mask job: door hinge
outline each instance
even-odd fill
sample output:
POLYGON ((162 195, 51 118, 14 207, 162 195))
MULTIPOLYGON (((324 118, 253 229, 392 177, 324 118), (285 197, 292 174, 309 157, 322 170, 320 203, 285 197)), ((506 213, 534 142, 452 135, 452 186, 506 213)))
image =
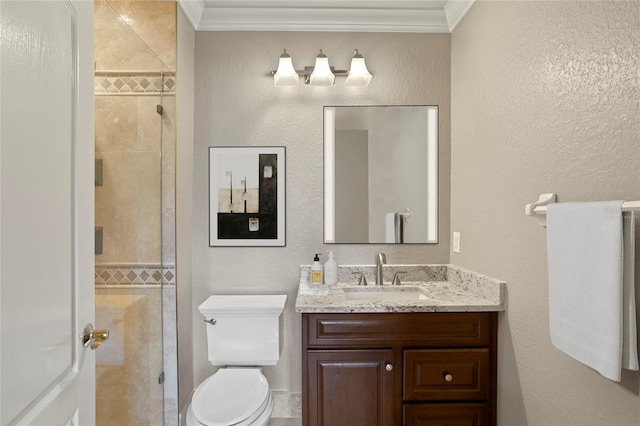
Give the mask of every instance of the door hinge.
POLYGON ((158 384, 163 384, 165 380, 165 373, 163 372, 159 375, 158 380, 158 384))
POLYGON ((162 116, 164 111, 164 110, 163 106, 158 104, 156 110, 158 114, 162 116))

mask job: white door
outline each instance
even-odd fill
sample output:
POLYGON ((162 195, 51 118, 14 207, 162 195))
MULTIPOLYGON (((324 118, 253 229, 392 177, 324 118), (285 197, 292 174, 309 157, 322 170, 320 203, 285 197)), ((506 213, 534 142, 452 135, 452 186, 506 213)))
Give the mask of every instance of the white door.
POLYGON ((0 424, 67 425, 90 425, 95 423, 94 352, 82 346, 81 339, 85 324, 92 323, 94 315, 93 178, 93 1, 79 0, 0 0, 1 37, 0 184, 0 319, 0 424))

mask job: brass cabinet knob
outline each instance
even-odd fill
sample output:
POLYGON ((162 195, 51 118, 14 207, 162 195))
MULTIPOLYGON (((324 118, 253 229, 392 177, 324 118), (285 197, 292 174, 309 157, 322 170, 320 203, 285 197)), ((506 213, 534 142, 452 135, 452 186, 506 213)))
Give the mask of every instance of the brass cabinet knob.
POLYGON ((385 366, 386 371, 392 371, 393 369, 393 365, 391 363, 387 363, 385 366))
POLYGON ((447 382, 451 382, 453 380, 453 376, 449 373, 447 373, 445 372, 443 376, 445 381, 447 382))

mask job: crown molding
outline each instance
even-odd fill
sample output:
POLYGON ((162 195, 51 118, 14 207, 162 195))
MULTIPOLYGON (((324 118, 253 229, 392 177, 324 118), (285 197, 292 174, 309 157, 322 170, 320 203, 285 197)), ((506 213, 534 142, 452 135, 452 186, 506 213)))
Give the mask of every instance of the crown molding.
POLYGON ((367 32, 450 33, 471 6, 474 0, 322 0, 233 0, 177 0, 190 22, 197 31, 290 31, 367 32))
POLYGON ((198 30, 198 29, 205 6, 203 0, 178 0, 178 3, 188 20, 190 22, 194 29, 198 30))
POLYGON ((364 9, 314 8, 254 8, 248 9, 226 8, 209 8, 204 10, 198 30, 207 31, 312 31, 353 32, 430 32, 441 33, 448 32, 448 24, 443 12, 428 10, 364 9))
POLYGON ((448 0, 444 8, 444 13, 445 13, 449 28, 449 32, 453 32, 453 31, 458 24, 466 14, 476 0, 448 0))

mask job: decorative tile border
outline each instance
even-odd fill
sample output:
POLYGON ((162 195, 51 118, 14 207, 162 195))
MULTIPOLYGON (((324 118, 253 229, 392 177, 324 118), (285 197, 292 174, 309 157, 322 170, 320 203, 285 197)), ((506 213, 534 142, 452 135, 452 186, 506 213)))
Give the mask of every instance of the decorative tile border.
POLYGON ((174 73, 153 73, 131 72, 122 71, 124 72, 96 72, 94 79, 94 92, 100 94, 148 93, 174 93, 176 84, 174 73))
POLYGON ((143 264, 96 264, 94 276, 95 280, 95 285, 158 285, 162 284, 171 285, 176 285, 175 269, 175 265, 143 264))

